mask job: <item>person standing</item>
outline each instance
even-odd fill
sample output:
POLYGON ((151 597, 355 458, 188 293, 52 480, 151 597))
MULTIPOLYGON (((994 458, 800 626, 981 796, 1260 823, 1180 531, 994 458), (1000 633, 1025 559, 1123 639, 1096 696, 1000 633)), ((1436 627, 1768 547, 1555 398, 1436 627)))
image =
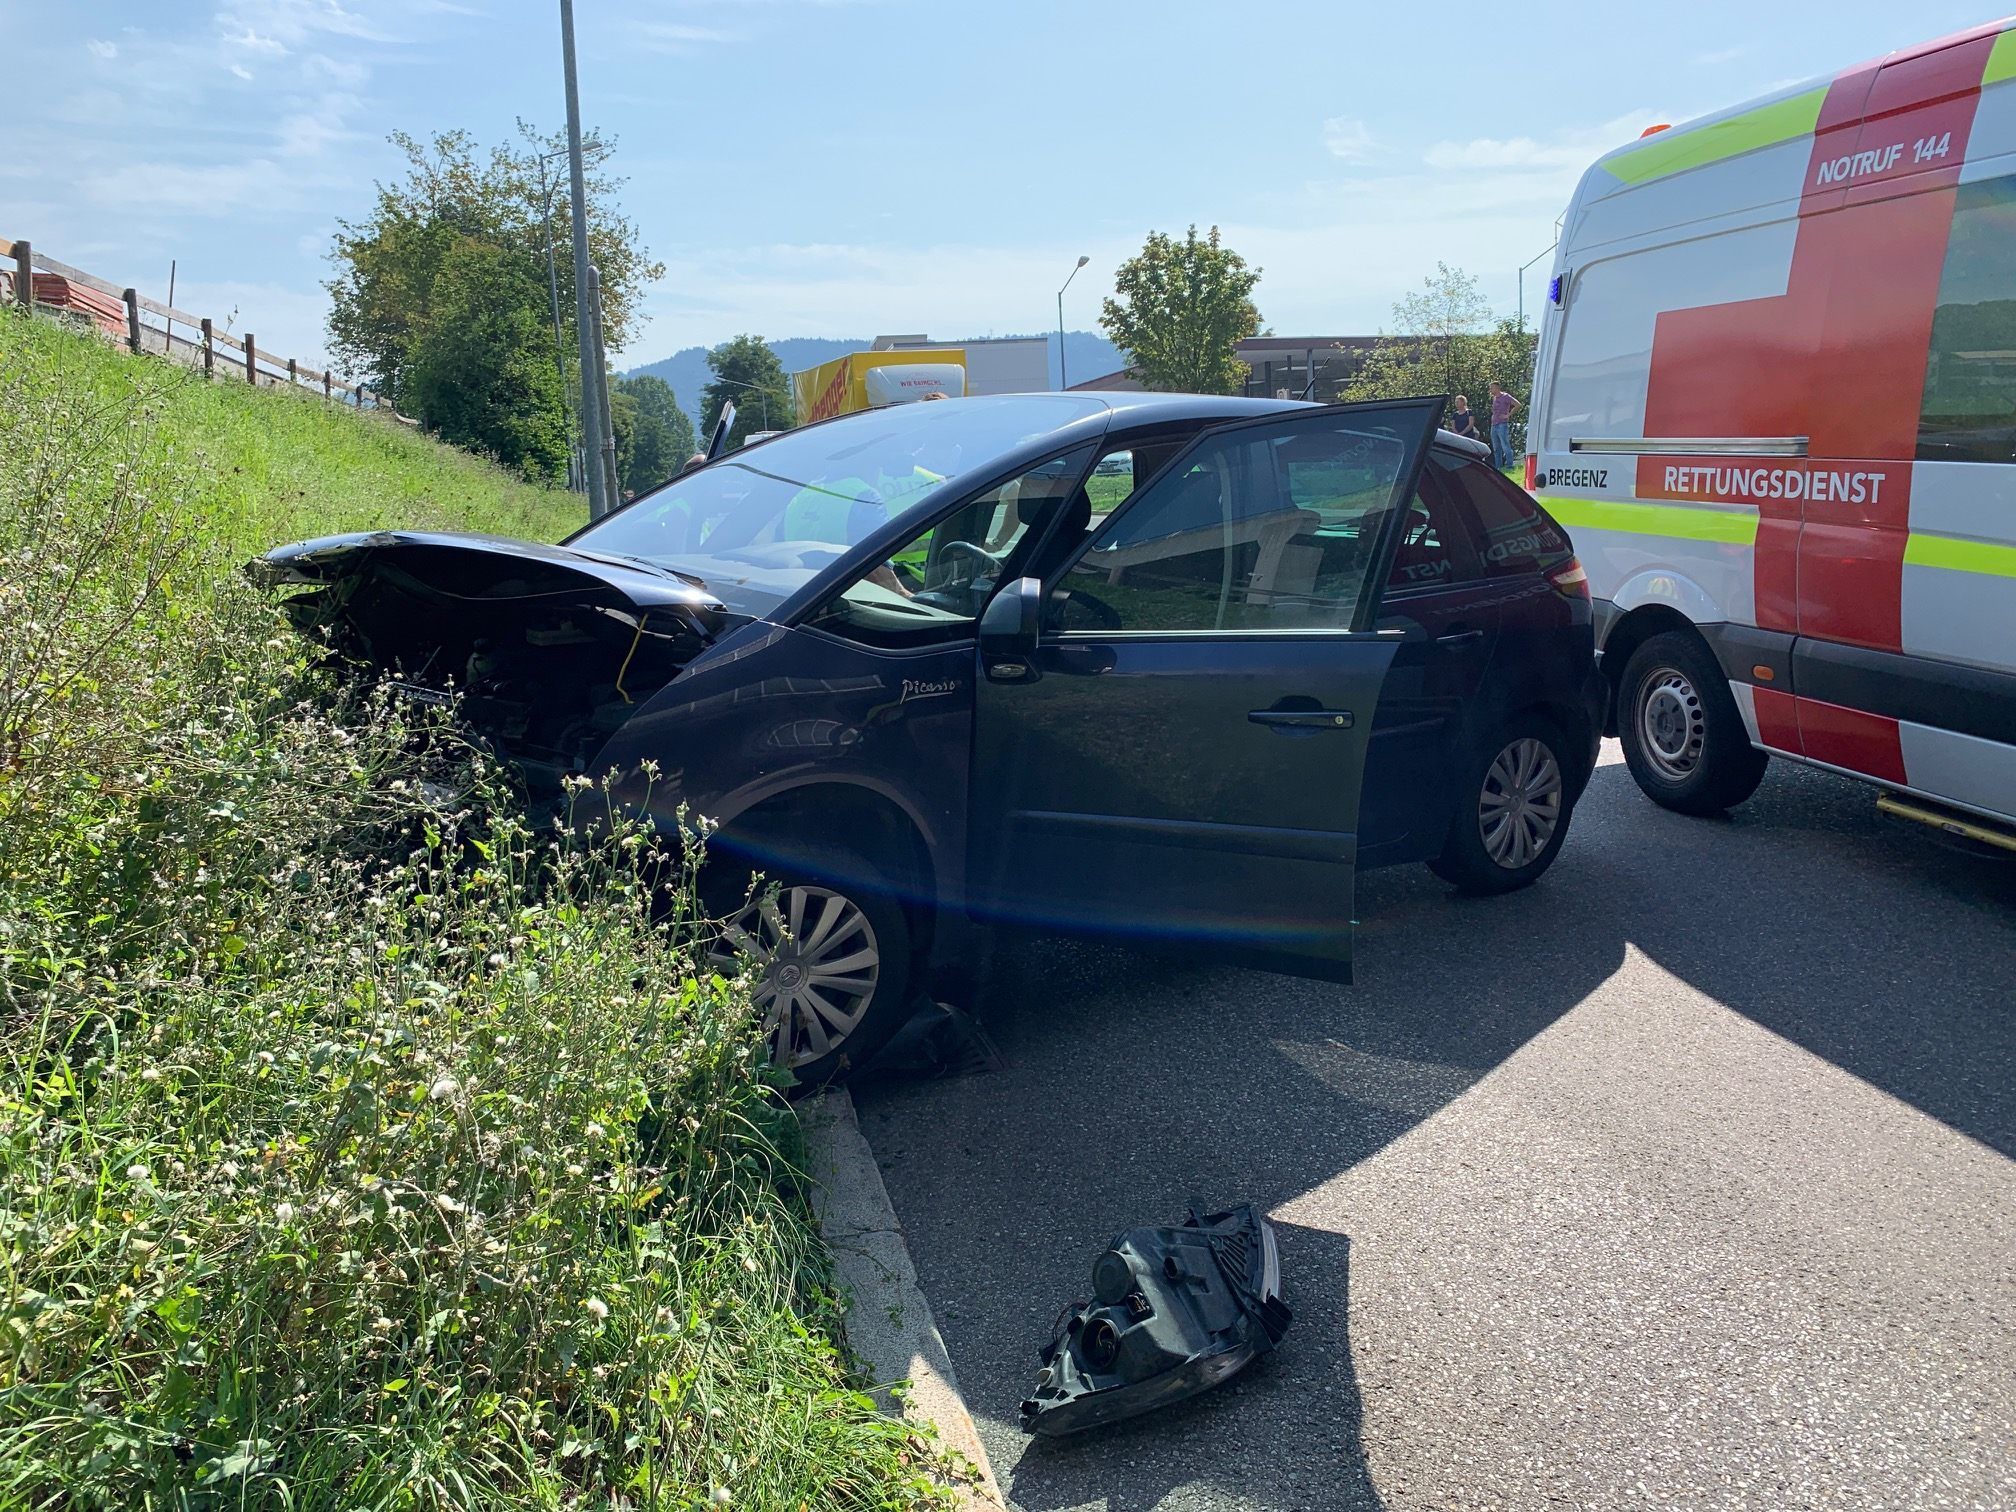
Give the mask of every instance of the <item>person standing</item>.
POLYGON ((1490 436, 1494 464, 1501 470, 1510 469, 1514 464, 1511 436, 1511 419, 1521 403, 1495 380, 1489 383, 1490 399, 1490 436))
POLYGON ((1479 439, 1475 415, 1469 406, 1467 396, 1458 394, 1454 399, 1454 407, 1447 427, 1452 433, 1473 440, 1479 439))

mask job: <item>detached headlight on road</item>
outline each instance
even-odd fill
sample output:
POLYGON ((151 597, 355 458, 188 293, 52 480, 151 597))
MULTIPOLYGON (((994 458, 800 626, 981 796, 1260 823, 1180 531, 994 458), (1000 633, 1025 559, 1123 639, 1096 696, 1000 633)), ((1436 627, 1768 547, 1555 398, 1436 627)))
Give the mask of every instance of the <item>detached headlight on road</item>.
POLYGON ((1219 1212, 1201 1215, 1194 1207, 1183 1226, 1134 1228, 1117 1237, 1093 1265, 1094 1301, 1068 1306, 1039 1356, 1042 1366, 1035 1391, 1020 1407, 1024 1431, 1054 1437, 1133 1416, 1213 1387, 1277 1344, 1292 1318, 1280 1295, 1278 1254, 1273 1229, 1248 1203, 1219 1212))

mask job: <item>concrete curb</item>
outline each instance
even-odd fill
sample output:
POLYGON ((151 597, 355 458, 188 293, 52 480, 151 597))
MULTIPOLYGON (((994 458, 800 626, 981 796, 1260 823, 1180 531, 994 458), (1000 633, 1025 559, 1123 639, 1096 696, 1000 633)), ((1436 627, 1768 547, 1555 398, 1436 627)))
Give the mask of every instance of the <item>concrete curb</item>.
MULTIPOLYGON (((814 1204, 847 1304, 845 1328, 849 1346, 876 1383, 909 1382, 900 1410, 907 1420, 933 1427, 944 1444, 971 1462, 977 1473, 976 1483, 963 1489, 970 1512, 997 1512, 1007 1506, 962 1395, 946 1348, 919 1284, 909 1251, 872 1152, 859 1126, 851 1096, 841 1088, 797 1104, 815 1181, 814 1204)), ((875 1393, 886 1411, 897 1407, 893 1394, 884 1386, 875 1393)))

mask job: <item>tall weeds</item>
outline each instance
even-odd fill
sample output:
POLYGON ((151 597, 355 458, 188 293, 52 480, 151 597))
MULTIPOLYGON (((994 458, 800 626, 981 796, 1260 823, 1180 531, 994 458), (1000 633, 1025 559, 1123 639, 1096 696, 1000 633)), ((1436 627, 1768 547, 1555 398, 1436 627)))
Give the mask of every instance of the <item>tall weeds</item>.
POLYGON ((174 376, 135 362, 109 387, 102 352, 8 319, 0 333, 0 1507, 889 1507, 936 1502, 935 1460, 851 1387, 829 1338, 823 1257, 801 1201, 791 1118, 771 1094, 745 985, 709 975, 694 948, 685 862, 622 827, 591 845, 533 831, 474 754, 381 697, 344 700, 200 529, 203 465, 174 432, 174 376))

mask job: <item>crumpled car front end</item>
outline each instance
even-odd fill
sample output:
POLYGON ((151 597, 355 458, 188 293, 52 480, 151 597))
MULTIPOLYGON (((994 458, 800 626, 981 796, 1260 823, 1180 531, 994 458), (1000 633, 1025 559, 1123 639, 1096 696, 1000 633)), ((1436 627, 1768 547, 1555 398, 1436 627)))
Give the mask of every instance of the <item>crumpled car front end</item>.
POLYGON ((701 583, 647 564, 499 537, 401 531, 327 537, 278 547, 250 565, 254 576, 283 594, 283 607, 295 626, 347 663, 391 681, 396 690, 421 703, 454 704, 460 722, 518 770, 532 795, 554 795, 568 775, 596 775, 596 756, 634 711, 744 617, 733 615, 701 583))

